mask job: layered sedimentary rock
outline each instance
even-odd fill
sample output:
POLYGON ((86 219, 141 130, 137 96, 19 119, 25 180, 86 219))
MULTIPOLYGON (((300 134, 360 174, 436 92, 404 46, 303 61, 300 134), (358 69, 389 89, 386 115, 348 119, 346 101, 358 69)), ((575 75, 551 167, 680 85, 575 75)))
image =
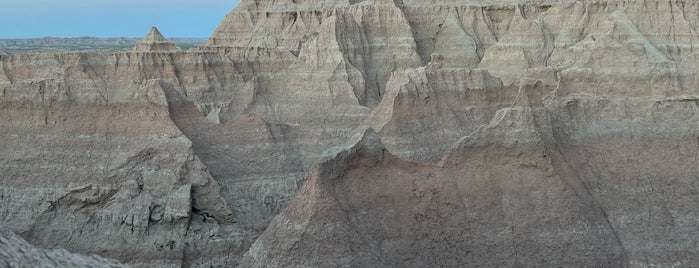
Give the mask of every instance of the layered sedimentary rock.
POLYGON ((534 120, 528 108, 517 107, 501 109, 490 123, 458 143, 438 165, 409 162, 389 153, 369 128, 358 141, 344 148, 331 159, 321 163, 314 169, 310 179, 284 212, 275 219, 267 230, 246 255, 243 266, 254 267, 279 267, 287 265, 303 267, 331 266, 346 267, 364 267, 445 266, 449 267, 518 266, 534 267, 555 266, 614 267, 624 265, 627 260, 621 245, 601 210, 580 200, 573 189, 565 184, 565 175, 557 173, 534 126, 534 120), (578 237, 578 231, 587 234, 578 237))
POLYGON ((156 27, 152 27, 149 33, 142 38, 135 46, 133 50, 135 52, 175 52, 179 50, 172 42, 168 41, 156 27))
POLYGON ((56 54, 52 53, 14 54, 4 62, 6 79, 2 109, 3 147, 2 224, 40 246, 60 246, 72 251, 97 254, 138 264, 177 266, 202 260, 225 264, 236 262, 226 253, 241 248, 252 235, 245 227, 235 226, 232 213, 221 193, 227 190, 211 176, 208 168, 194 152, 197 148, 175 124, 167 97, 176 94, 206 94, 194 88, 211 90, 222 84, 209 82, 204 68, 228 68, 222 55, 202 53, 189 54, 182 52, 176 54, 150 52, 112 54, 90 53, 56 54), (187 82, 176 71, 191 68, 187 82), (188 84, 189 93, 178 93, 182 88, 180 82, 188 84))
POLYGON ((93 267, 102 267, 107 268, 128 267, 113 260, 103 258, 96 256, 85 256, 71 253, 61 249, 48 250, 36 248, 11 232, 7 231, 0 231, 0 264, 4 267, 93 267))
POLYGON ((697 250, 699 215, 696 181, 698 152, 697 36, 699 5, 693 1, 573 1, 480 1, 366 0, 244 1, 225 18, 206 45, 195 51, 178 51, 154 30, 130 53, 16 53, 0 56, 0 128, 0 226, 21 235, 35 245, 109 257, 137 266, 230 267, 316 267, 493 266, 690 267, 699 265, 697 250))

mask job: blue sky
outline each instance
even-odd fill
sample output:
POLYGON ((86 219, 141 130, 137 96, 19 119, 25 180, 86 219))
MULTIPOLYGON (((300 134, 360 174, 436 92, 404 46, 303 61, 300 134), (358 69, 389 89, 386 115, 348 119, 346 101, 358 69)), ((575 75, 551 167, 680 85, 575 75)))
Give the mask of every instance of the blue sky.
POLYGON ((157 26, 166 37, 209 37, 223 17, 238 4, 240 0, 0 0, 0 38, 26 38, 50 36, 65 37, 95 36, 100 37, 139 37, 146 34, 152 26, 157 26))

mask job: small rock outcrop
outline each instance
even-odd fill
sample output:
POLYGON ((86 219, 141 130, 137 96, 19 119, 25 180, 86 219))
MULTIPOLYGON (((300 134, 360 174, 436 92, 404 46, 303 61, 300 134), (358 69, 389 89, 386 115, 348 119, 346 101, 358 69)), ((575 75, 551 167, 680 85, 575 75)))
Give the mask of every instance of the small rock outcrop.
POLYGON ((176 52, 182 50, 173 43, 167 40, 162 34, 156 27, 152 27, 149 33, 142 38, 135 46, 133 50, 135 52, 176 52))
POLYGON ((17 268, 46 267, 75 267, 86 268, 90 267, 99 268, 123 268, 130 267, 113 260, 104 258, 97 256, 88 256, 71 253, 63 249, 52 249, 50 250, 37 248, 30 244, 20 237, 11 232, 0 230, 0 267, 17 268))

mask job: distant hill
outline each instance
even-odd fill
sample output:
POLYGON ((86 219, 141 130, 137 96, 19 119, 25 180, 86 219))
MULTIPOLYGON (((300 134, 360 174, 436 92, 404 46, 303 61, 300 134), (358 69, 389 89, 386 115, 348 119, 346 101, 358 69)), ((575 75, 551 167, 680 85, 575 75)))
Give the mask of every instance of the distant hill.
MULTIPOLYGON (((10 52, 50 50, 70 51, 89 50, 130 50, 141 38, 120 37, 112 38, 82 37, 69 38, 51 37, 41 37, 43 38, 19 39, 0 39, 0 49, 10 52)), ((200 46, 206 42, 207 38, 169 38, 169 40, 185 50, 200 46)))

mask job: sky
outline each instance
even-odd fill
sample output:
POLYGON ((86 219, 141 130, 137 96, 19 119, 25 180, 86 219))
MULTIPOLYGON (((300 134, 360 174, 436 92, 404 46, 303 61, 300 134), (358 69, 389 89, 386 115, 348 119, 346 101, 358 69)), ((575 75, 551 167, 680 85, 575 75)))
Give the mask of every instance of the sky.
POLYGON ((108 37, 140 37, 148 33, 150 27, 155 26, 167 37, 188 37, 205 38, 209 37, 224 16, 238 4, 240 0, 0 0, 0 39, 15 38, 30 38, 50 36, 61 37, 80 37, 85 36, 108 37))

